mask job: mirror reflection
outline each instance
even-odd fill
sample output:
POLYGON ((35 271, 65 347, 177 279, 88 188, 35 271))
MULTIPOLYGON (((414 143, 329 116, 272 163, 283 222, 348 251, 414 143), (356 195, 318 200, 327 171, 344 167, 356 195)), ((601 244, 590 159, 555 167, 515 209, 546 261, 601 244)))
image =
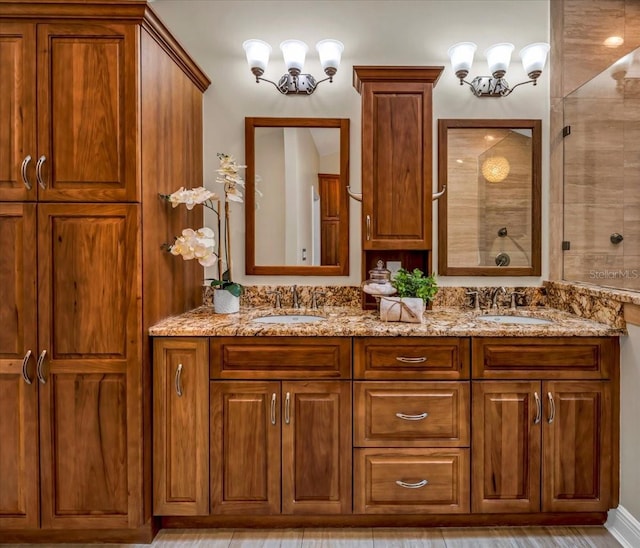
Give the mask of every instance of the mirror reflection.
POLYGON ((247 274, 319 274, 348 275, 348 219, 347 174, 348 120, 327 119, 246 118, 247 198, 247 274))
POLYGON ((540 122, 536 120, 440 120, 439 156, 440 160, 440 188, 447 186, 447 190, 439 205, 440 220, 439 273, 449 275, 535 275, 540 273, 540 122))

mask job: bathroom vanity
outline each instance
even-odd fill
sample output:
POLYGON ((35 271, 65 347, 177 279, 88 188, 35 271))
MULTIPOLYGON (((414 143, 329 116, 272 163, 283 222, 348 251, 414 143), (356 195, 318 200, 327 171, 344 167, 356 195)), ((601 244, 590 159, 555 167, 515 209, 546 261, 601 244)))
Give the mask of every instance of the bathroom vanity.
POLYGON ((618 330, 554 310, 518 313, 541 323, 496 323, 464 310, 434 309, 423 324, 382 323, 373 311, 325 308, 323 321, 304 322, 305 313, 319 315, 321 311, 295 311, 300 323, 259 323, 256 318, 286 311, 254 310, 221 317, 205 307, 163 321, 150 329, 154 344, 154 512, 166 527, 233 525, 425 525, 569 523, 604 523, 607 510, 618 505, 618 330))

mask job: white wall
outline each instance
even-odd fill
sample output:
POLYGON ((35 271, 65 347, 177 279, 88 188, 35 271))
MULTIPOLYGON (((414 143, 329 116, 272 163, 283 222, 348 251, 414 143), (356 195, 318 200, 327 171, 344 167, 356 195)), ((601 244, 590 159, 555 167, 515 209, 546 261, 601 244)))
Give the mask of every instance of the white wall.
POLYGON ((638 424, 640 417, 640 326, 627 324, 628 336, 621 337, 621 463, 621 481, 620 504, 640 522, 640 428, 638 424))
MULTIPOLYGON (((204 100, 204 160, 205 184, 213 189, 217 163, 216 152, 228 152, 242 161, 244 157, 244 116, 339 117, 351 119, 350 152, 350 183, 356 192, 360 189, 361 169, 360 138, 361 100, 352 83, 352 65, 445 65, 445 70, 435 88, 433 100, 434 158, 437 158, 436 122, 437 118, 531 118, 543 120, 543 279, 547 272, 549 80, 545 73, 537 86, 522 86, 509 97, 481 99, 474 97, 466 86, 460 87, 448 64, 447 50, 454 42, 470 40, 477 43, 479 52, 470 76, 485 75, 487 70, 482 51, 494 42, 512 41, 517 51, 529 42, 549 40, 548 0, 507 1, 503 0, 439 0, 421 1, 387 0, 279 1, 257 0, 156 0, 152 7, 213 81, 204 100), (285 71, 278 45, 286 38, 301 38, 311 46, 304 69, 319 78, 322 73, 314 46, 318 40, 331 37, 341 40, 345 46, 342 64, 332 84, 324 82, 311 97, 283 96, 267 83, 256 84, 247 66, 242 47, 243 40, 254 37, 265 40, 275 47, 265 76, 276 81, 285 71)), ((341 285, 357 285, 361 282, 360 203, 350 201, 350 277, 273 277, 244 275, 244 213, 242 205, 232 204, 232 238, 235 280, 248 284, 295 283, 341 285)), ((483 284, 488 285, 539 285, 542 278, 440 278, 441 285, 483 284)), ((506 78, 512 85, 526 79, 516 53, 506 78)), ((437 232, 437 213, 434 205, 434 236, 437 232)), ((434 190, 437 185, 437 167, 434 162, 434 190)), ((176 181, 176 186, 189 186, 189 181, 176 181)), ((437 249, 433 261, 437 265, 437 249)))

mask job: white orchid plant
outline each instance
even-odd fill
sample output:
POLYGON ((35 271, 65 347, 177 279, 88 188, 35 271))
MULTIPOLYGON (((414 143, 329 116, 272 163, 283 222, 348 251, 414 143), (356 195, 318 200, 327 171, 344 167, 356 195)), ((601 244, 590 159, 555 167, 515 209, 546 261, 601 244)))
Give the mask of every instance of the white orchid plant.
POLYGON ((182 204, 190 211, 198 204, 211 210, 216 214, 218 227, 218 250, 216 251, 215 233, 212 229, 205 227, 195 230, 189 228, 182 231, 182 235, 176 238, 173 244, 164 247, 174 255, 180 255, 185 260, 197 259, 203 267, 218 265, 218 278, 209 279, 211 286, 226 290, 237 297, 243 293, 244 289, 240 284, 233 282, 232 273, 230 230, 230 214, 229 201, 243 203, 243 196, 239 187, 244 187, 244 181, 239 174, 239 170, 247 167, 237 165, 233 156, 218 152, 219 166, 216 182, 223 185, 225 214, 224 219, 224 233, 221 233, 220 204, 220 198, 214 193, 203 187, 188 189, 182 187, 170 195, 161 195, 161 197, 169 201, 174 208, 182 204), (226 263, 226 268, 223 272, 222 263, 226 263), (220 239, 224 241, 223 253, 220 239))

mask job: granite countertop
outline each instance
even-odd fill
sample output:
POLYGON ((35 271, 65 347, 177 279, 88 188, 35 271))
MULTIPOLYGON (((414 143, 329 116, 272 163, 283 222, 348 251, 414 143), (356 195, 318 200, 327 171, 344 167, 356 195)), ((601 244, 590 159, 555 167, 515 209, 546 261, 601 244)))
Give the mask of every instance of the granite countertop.
POLYGON ((203 306, 186 313, 164 319, 149 329, 150 336, 399 336, 526 336, 541 337, 564 336, 616 336, 624 334, 625 330, 589 320, 559 310, 537 307, 533 308, 501 309, 498 314, 523 316, 551 320, 552 324, 536 325, 504 324, 481 320, 477 317, 485 314, 458 308, 436 308, 425 312, 422 323, 382 322, 375 311, 367 311, 353 307, 325 307, 318 310, 297 309, 249 308, 234 314, 215 314, 212 307, 203 306), (325 316, 327 320, 311 323, 285 324, 268 324, 251 321, 259 317, 281 314, 325 316))

